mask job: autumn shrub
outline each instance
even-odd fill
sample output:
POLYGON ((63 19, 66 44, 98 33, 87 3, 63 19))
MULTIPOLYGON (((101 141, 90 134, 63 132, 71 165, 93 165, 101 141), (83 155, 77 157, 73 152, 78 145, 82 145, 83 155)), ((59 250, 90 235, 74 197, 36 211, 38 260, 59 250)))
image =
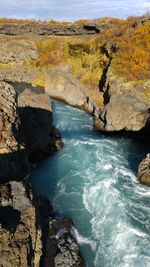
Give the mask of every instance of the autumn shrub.
POLYGON ((90 22, 90 20, 86 19, 81 19, 74 22, 77 26, 78 25, 81 26, 85 24, 90 22))
POLYGON ((65 46, 64 58, 70 66, 71 66, 73 75, 86 85, 93 86, 98 86, 103 67, 106 65, 108 60, 106 56, 101 54, 100 51, 100 45, 96 36, 93 38, 86 39, 82 38, 75 38, 71 40, 69 40, 65 46))
POLYGON ((115 72, 119 75, 124 77, 128 80, 140 80, 149 79, 150 77, 150 22, 148 22, 143 25, 141 25, 136 29, 132 29, 128 30, 124 36, 119 40, 119 50, 114 59, 113 64, 113 68, 115 72))
POLYGON ((6 23, 17 24, 21 24, 30 23, 34 21, 35 20, 29 19, 22 19, 8 18, 2 17, 4 18, 0 18, 0 23, 6 23))
POLYGON ((58 25, 59 23, 60 27, 62 24, 62 26, 66 26, 70 24, 70 22, 64 21, 57 21, 52 19, 47 21, 45 21, 49 24, 54 25, 58 25))
POLYGON ((37 43, 37 45, 39 56, 37 60, 33 63, 39 68, 45 68, 56 65, 59 63, 60 63, 61 58, 60 53, 60 44, 58 39, 56 38, 49 38, 45 40, 37 43))

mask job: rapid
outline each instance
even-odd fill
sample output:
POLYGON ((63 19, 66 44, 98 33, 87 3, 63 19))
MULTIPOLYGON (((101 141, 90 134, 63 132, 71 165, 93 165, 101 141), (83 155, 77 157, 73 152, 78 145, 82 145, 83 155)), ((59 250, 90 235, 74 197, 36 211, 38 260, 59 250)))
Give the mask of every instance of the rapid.
POLYGON ((33 183, 38 194, 47 196, 51 202, 55 210, 61 215, 72 219, 75 226, 74 233, 79 244, 86 263, 86 267, 150 267, 150 189, 140 184, 135 174, 139 161, 149 152, 147 146, 127 137, 119 136, 110 136, 97 133, 93 128, 93 124, 92 117, 81 110, 76 109, 54 100, 52 104, 53 110, 54 123, 61 133, 65 147, 59 152, 50 157, 39 165, 33 169, 33 183))

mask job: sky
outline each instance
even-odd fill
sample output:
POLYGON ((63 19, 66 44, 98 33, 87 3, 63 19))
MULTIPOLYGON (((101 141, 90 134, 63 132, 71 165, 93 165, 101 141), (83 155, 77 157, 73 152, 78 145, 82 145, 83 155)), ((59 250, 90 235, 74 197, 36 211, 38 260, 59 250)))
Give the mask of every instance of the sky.
POLYGON ((114 17, 125 18, 132 15, 140 15, 144 14, 150 10, 150 0, 0 0, 0 17, 17 18, 26 18, 47 19, 51 19, 63 21, 74 21, 82 18, 86 19, 87 18, 94 18, 107 17, 109 16, 114 17))

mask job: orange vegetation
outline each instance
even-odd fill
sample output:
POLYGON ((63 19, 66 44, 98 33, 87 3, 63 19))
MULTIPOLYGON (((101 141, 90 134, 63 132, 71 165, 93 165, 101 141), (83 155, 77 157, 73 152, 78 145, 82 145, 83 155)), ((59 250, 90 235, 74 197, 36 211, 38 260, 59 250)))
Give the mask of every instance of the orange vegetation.
POLYGON ((60 56, 61 51, 60 47, 61 47, 59 39, 58 39, 54 37, 53 38, 47 39, 43 41, 37 43, 37 44, 39 55, 38 59, 34 63, 37 67, 42 68, 46 68, 50 66, 56 65, 61 62, 61 54, 60 56))
MULTIPOLYGON (((85 84, 93 87, 97 85, 103 70, 107 66, 108 58, 104 55, 100 49, 105 44, 109 44, 110 48, 114 43, 118 48, 117 52, 113 54, 113 60, 111 66, 111 68, 115 74, 128 80, 134 81, 135 80, 145 80, 150 78, 150 21, 148 21, 149 15, 140 17, 130 17, 126 20, 114 18, 104 18, 93 20, 93 22, 98 23, 98 26, 106 24, 103 31, 94 36, 88 37, 65 37, 67 38, 59 37, 60 38, 52 37, 37 43, 39 54, 39 58, 32 63, 39 68, 47 68, 64 62, 69 65, 72 70, 74 76, 79 79, 85 84), (147 19, 147 22, 141 22, 147 19)), ((35 21, 31 20, 22 20, 1 18, 0 23, 12 23, 21 24, 35 21)), ((61 24, 63 27, 69 23, 59 22, 52 20, 48 20, 43 23, 54 24, 61 24)), ((83 19, 75 22, 78 25, 84 25, 85 23, 92 22, 91 20, 85 20, 83 19)), ((16 38, 23 38, 21 37, 13 37, 16 38)))
POLYGON ((144 25, 140 25, 135 29, 130 29, 119 39, 118 43, 119 49, 114 59, 113 64, 113 68, 115 72, 119 75, 124 77, 128 80, 142 80, 150 78, 150 22, 146 22, 144 25))
POLYGON ((63 21, 65 22, 58 21, 51 19, 52 20, 48 20, 47 23, 50 24, 55 24, 53 25, 58 24, 64 26, 66 26, 70 24, 70 22, 63 21))
POLYGON ((21 24, 30 23, 34 21, 34 20, 25 19, 21 19, 9 18, 0 18, 0 23, 6 23, 17 24, 21 24))

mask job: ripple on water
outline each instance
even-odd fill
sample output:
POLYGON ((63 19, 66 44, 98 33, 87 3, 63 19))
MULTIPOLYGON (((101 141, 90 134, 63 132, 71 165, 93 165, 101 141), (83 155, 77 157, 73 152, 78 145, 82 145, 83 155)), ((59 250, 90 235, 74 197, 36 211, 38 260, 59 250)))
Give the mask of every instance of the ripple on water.
POLYGON ((54 120, 61 132, 64 140, 65 146, 63 150, 33 171, 33 181, 39 193, 44 192, 49 198, 53 204, 55 209, 63 215, 71 217, 75 224, 74 234, 81 246, 82 252, 86 261, 87 267, 150 267, 150 242, 149 238, 150 228, 150 192, 148 187, 140 185, 134 173, 135 160, 138 162, 138 157, 144 155, 144 148, 130 139, 100 135, 93 131, 92 118, 82 111, 54 102, 53 106, 54 120))

